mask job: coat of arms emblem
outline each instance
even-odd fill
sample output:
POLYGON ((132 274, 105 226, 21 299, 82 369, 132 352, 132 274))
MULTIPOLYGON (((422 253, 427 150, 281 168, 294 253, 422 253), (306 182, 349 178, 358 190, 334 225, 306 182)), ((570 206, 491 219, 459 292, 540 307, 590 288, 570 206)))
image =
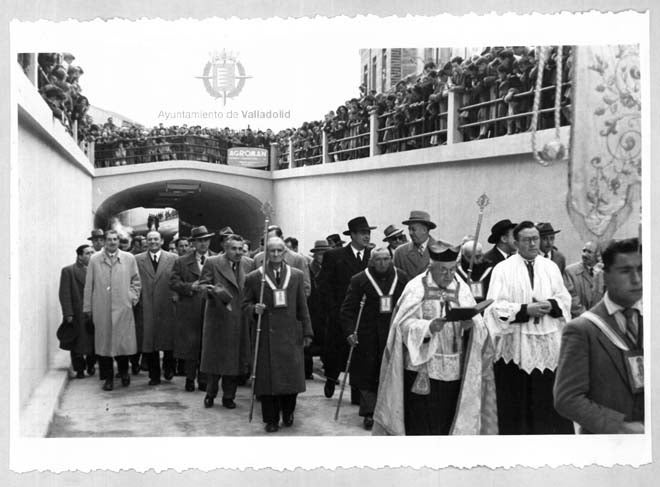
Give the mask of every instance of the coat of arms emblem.
POLYGON ((224 106, 228 100, 226 99, 235 97, 241 92, 245 84, 246 79, 252 78, 247 76, 243 65, 237 60, 237 56, 224 50, 221 54, 217 52, 211 53, 211 59, 205 66, 202 76, 197 76, 196 78, 202 79, 207 92, 216 99, 222 97, 224 106))

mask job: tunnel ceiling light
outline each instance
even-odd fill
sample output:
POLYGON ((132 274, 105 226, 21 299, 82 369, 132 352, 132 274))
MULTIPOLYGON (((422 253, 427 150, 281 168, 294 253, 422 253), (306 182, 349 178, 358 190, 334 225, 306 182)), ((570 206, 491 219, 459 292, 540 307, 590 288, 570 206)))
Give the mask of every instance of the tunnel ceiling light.
POLYGON ((201 183, 166 183, 166 192, 182 192, 191 194, 192 193, 196 193, 201 192, 201 183))

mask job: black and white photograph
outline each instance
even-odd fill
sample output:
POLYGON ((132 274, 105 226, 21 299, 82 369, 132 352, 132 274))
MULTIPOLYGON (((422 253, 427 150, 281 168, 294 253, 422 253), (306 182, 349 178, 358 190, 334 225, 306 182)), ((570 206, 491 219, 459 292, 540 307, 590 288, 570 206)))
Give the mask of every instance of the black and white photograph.
POLYGON ((592 12, 588 14, 267 18, 112 19, 11 22, 11 294, 9 400, 11 469, 18 472, 117 469, 311 468, 408 466, 440 468, 644 465, 652 461, 651 385, 650 272, 650 57, 648 12, 592 12))

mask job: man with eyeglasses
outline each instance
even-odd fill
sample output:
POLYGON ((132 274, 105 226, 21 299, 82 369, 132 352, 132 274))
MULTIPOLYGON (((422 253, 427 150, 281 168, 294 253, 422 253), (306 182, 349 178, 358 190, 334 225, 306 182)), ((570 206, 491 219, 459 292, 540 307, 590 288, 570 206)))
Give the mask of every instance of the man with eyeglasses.
POLYGON ((538 228, 530 221, 523 221, 514 228, 513 235, 518 253, 497 264, 493 270, 487 297, 495 302, 485 311, 484 320, 493 338, 496 350, 494 367, 497 392, 499 434, 569 434, 573 432, 572 423, 561 417, 554 408, 552 391, 558 362, 562 328, 570 317, 571 297, 564 284, 559 268, 554 262, 539 255, 540 237, 538 228))
POLYGON ((435 242, 428 247, 430 262, 426 271, 415 277, 406 285, 395 309, 382 362, 374 417, 373 434, 402 435, 473 435, 497 433, 495 389, 493 373, 493 349, 480 313, 464 321, 447 321, 447 313, 454 307, 473 307, 476 303, 468 286, 455 276, 457 268, 458 248, 435 242), (469 338, 465 339, 469 329, 469 338))

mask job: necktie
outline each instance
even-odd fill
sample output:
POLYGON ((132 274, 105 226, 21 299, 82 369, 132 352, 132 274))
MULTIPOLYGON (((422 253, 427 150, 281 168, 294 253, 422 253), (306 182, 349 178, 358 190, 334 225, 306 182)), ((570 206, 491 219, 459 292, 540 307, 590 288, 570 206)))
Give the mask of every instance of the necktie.
POLYGON ((156 271, 158 266, 158 262, 155 254, 153 254, 152 257, 152 264, 154 271, 156 271))
POLYGON ((635 323, 636 310, 632 308, 625 308, 622 312, 626 319, 626 329, 625 333, 627 338, 638 348, 639 348, 638 338, 639 336, 637 323, 635 323))
POLYGON ((276 285, 279 286, 280 284, 280 270, 278 269, 275 270, 276 285))
POLYGON ((546 258, 549 258, 549 253, 544 253, 544 257, 546 258))
POLYGON ((361 253, 359 250, 357 253, 357 260, 360 262, 362 262, 362 258, 361 253))
POLYGON ((205 255, 201 255, 200 260, 201 265, 203 266, 205 262, 205 255))
POLYGON ((417 249, 419 253, 419 254, 423 256, 424 252, 424 247, 425 246, 421 245, 417 247, 417 249))
POLYGON ((525 262, 530 280, 530 283, 533 290, 534 287, 534 269, 533 265, 534 261, 531 261, 525 260, 525 262))
POLYGON ((237 280, 238 280, 238 264, 234 262, 233 264, 232 262, 232 268, 237 280))

